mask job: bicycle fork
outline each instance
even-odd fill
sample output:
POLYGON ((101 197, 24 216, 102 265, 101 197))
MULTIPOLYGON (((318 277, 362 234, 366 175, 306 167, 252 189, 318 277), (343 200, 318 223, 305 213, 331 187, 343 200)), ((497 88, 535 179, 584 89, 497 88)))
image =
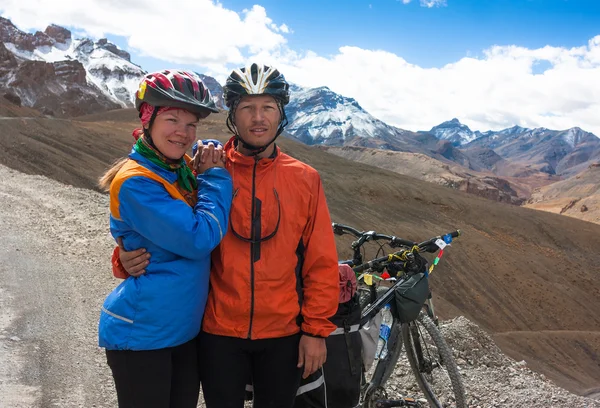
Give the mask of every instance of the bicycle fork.
POLYGON ((419 371, 427 374, 431 374, 434 369, 444 365, 443 357, 441 353, 437 352, 437 360, 432 361, 430 353, 432 353, 427 348, 427 346, 421 340, 421 334, 418 325, 414 324, 410 328, 414 340, 413 345, 419 367, 419 371), (425 353, 423 347, 425 347, 425 353))
POLYGON ((436 314, 435 316, 435 312, 433 304, 431 297, 429 297, 425 302, 424 307, 426 311, 427 314, 434 323, 437 327, 438 325, 438 318, 436 314))

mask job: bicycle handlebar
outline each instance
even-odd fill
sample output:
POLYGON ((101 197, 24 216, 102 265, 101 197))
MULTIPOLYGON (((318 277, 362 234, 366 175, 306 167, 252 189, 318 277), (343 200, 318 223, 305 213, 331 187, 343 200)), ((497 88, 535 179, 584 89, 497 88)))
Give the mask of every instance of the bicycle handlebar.
MULTIPOLYGON (((400 256, 404 254, 406 250, 403 250, 378 258, 372 260, 368 262, 353 268, 355 273, 360 273, 366 270, 383 263, 388 263, 392 260, 394 256, 400 256)), ((446 237, 455 238, 460 235, 460 230, 456 230, 440 236, 434 237, 420 243, 412 245, 411 249, 415 247, 417 248, 417 252, 422 252, 428 248, 438 240, 447 241, 446 237)))
POLYGON ((377 233, 374 231, 359 231, 352 227, 342 224, 336 223, 332 223, 334 234, 339 235, 350 234, 355 236, 359 240, 352 242, 352 248, 354 249, 361 246, 366 242, 372 240, 387 240, 392 248, 396 248, 404 246, 407 247, 413 247, 417 242, 406 240, 393 236, 377 233))

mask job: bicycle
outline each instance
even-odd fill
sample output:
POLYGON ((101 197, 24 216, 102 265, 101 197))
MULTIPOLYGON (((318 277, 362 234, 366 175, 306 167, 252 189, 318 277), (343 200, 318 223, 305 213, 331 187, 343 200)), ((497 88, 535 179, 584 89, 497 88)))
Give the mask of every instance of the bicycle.
MULTIPOLYGON (((404 343, 411 369, 421 390, 431 407, 442 408, 453 402, 457 408, 467 407, 465 393, 458 369, 451 352, 438 328, 438 320, 435 314, 430 290, 427 284, 427 297, 417 305, 417 316, 401 316, 398 307, 392 308, 393 322, 387 344, 387 354, 378 360, 371 376, 363 367, 360 408, 378 408, 408 406, 422 407, 425 401, 405 397, 400 400, 390 400, 384 387, 394 370, 404 343)), ((374 231, 360 231, 347 225, 332 223, 334 233, 338 235, 350 234, 359 239, 352 243, 353 259, 340 262, 350 265, 358 276, 361 313, 360 327, 363 327, 387 305, 394 300, 398 291, 419 273, 415 267, 421 268, 425 265, 417 265, 422 257, 417 258, 418 254, 424 252, 438 253, 436 258, 425 273, 426 283, 429 275, 442 257, 444 247, 460 234, 459 230, 418 243, 393 236, 379 234, 374 231), (402 248, 401 250, 363 263, 362 247, 366 242, 383 240, 392 248, 402 248), (384 281, 382 277, 384 270, 396 280, 389 288, 375 283, 384 281)), ((380 243, 380 251, 384 247, 380 243)))

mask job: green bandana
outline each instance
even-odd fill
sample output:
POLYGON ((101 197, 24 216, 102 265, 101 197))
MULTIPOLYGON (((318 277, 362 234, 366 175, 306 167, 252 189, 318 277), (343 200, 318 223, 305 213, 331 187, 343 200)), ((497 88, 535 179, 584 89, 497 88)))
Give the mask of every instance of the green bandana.
POLYGON ((183 158, 177 164, 169 164, 166 157, 157 150, 150 146, 143 136, 139 138, 134 146, 134 150, 144 157, 163 169, 176 172, 177 176, 177 181, 181 188, 189 192, 192 192, 197 189, 197 181, 192 172, 183 158))

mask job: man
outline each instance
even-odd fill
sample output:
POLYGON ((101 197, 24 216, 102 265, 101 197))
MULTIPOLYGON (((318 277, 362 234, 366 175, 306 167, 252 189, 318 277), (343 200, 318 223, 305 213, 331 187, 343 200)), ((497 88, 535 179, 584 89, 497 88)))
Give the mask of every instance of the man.
MULTIPOLYGON (((228 232, 212 255, 211 286, 198 345, 201 376, 205 400, 209 408, 243 408, 246 382, 251 378, 254 394, 254 407, 291 408, 301 377, 306 377, 321 367, 326 358, 325 338, 337 327, 328 320, 337 310, 339 293, 337 255, 330 217, 319 174, 311 167, 281 152, 274 142, 287 123, 284 107, 289 101, 289 85, 282 74, 272 67, 254 64, 231 72, 224 88, 224 100, 229 109, 227 125, 234 135, 225 146, 226 166, 233 178, 234 192, 228 232)), ((140 252, 121 253, 124 266, 134 275, 144 264, 139 265, 140 252)))

